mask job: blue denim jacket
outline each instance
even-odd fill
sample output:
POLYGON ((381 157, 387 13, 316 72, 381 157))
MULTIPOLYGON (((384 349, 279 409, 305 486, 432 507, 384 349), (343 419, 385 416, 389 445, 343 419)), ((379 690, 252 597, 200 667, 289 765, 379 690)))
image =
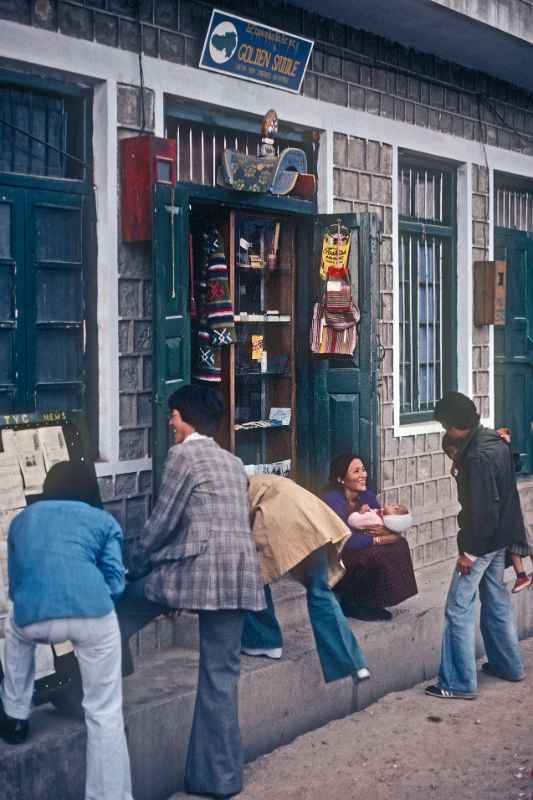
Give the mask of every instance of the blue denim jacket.
POLYGON ((8 536, 9 593, 14 605, 15 624, 20 627, 43 620, 79 617, 102 617, 114 609, 113 600, 124 591, 124 570, 121 547, 122 531, 113 515, 82 502, 46 500, 39 501, 22 511, 11 523, 8 536))

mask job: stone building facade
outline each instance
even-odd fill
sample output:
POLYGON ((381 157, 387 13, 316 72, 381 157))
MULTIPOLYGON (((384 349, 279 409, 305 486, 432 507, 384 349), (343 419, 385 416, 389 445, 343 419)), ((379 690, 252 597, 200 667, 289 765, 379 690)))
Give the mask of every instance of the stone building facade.
MULTIPOLYGON (((416 566, 434 563, 454 553, 457 504, 449 464, 441 450, 439 426, 429 421, 403 425, 399 414, 397 270, 398 260, 398 159, 406 151, 453 162, 457 166, 458 308, 458 387, 473 397, 484 422, 494 421, 493 340, 491 329, 472 324, 472 263, 493 256, 495 182, 498 175, 512 174, 533 182, 533 95, 525 88, 424 51, 422 40, 416 49, 284 2, 220 2, 216 6, 314 39, 315 47, 300 99, 259 87, 254 99, 249 85, 238 92, 235 80, 199 73, 197 66, 212 4, 189 0, 0 0, 4 32, 0 34, 0 57, 5 68, 45 74, 95 86, 94 126, 107 129, 94 144, 95 165, 105 147, 108 161, 97 173, 97 193, 109 197, 109 227, 98 232, 112 282, 116 280, 104 318, 99 358, 111 362, 100 367, 110 406, 101 401, 99 482, 106 505, 120 520, 131 537, 142 527, 151 503, 151 401, 152 301, 150 245, 123 243, 114 216, 119 211, 119 140, 142 129, 164 135, 166 95, 205 101, 257 115, 259 108, 277 107, 282 118, 323 130, 320 158, 319 209, 333 212, 372 211, 382 223, 380 337, 384 350, 380 388, 381 489, 384 500, 404 502, 414 509, 416 524, 409 535, 416 566), (144 102, 140 104, 138 54, 144 59, 144 102), (61 57, 47 49, 55 42, 69 53, 61 57)), ((525 20, 521 36, 526 42, 533 29, 525 20)), ((99 272, 99 295, 106 292, 99 272)), ((529 484, 524 480, 524 497, 530 494, 529 484)))

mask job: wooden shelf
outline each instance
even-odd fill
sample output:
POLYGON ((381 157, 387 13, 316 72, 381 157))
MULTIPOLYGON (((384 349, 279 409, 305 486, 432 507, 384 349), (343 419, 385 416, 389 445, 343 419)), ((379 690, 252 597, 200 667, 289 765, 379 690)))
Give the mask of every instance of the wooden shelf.
POLYGON ((258 371, 235 372, 235 377, 238 378, 259 377, 257 378, 266 377, 276 377, 288 379, 292 378, 291 374, 287 372, 283 372, 269 371, 268 370, 264 372, 258 371))
POLYGON ((281 424, 267 420, 258 420, 256 421, 251 421, 247 423, 235 424, 234 428, 236 432, 241 432, 256 431, 278 429, 290 429, 291 425, 281 424))
POLYGON ((240 324, 253 323, 277 323, 279 324, 284 323, 286 324, 291 322, 291 316, 282 314, 278 315, 269 315, 249 314, 243 319, 241 314, 234 316, 235 322, 240 324))

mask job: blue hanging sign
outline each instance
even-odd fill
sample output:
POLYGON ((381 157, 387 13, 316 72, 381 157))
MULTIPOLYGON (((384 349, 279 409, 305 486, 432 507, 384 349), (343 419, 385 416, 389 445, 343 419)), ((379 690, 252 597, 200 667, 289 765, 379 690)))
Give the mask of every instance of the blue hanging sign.
POLYGON ((205 39, 199 67, 293 92, 299 93, 313 47, 313 41, 238 16, 214 9, 205 39))

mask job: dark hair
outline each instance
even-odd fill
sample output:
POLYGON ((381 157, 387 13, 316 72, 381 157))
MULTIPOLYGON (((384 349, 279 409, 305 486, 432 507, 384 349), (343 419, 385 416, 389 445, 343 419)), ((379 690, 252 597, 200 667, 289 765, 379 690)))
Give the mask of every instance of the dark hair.
POLYGON ((42 500, 61 500, 80 501, 96 507, 101 507, 99 492, 95 474, 93 469, 83 462, 71 461, 58 463, 51 467, 44 482, 42 500))
POLYGON ((365 460, 358 453, 345 453, 336 457, 330 464, 329 483, 330 488, 338 488, 339 481, 344 480, 349 466, 354 459, 359 459, 366 468, 365 460))
POLYGON ((435 419, 442 423, 446 427, 454 427, 461 430, 470 430, 478 425, 480 418, 475 405, 472 400, 462 393, 454 391, 447 392, 436 404, 433 415, 435 419))
POLYGON ((170 410, 177 410, 184 421, 193 427, 198 433, 206 435, 214 435, 218 430, 224 414, 224 403, 219 393, 209 386, 201 384, 192 384, 180 388, 169 397, 168 404, 170 410))

